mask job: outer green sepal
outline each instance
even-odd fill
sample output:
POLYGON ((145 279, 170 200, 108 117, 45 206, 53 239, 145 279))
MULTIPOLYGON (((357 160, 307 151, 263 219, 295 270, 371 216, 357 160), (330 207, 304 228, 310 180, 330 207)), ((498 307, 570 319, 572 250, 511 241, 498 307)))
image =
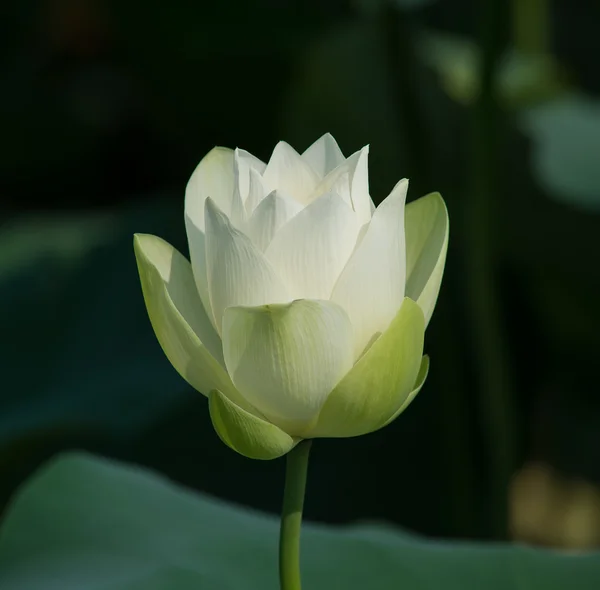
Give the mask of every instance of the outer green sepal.
POLYGON ((276 426, 241 408, 229 399, 218 390, 212 390, 209 396, 209 409, 212 422, 217 434, 224 443, 238 453, 252 459, 268 460, 277 458, 289 452, 301 440, 293 438, 276 426))
POLYGON ((134 248, 143 294, 150 320, 158 340, 168 359, 181 376, 196 389, 205 394, 216 387, 243 406, 244 400, 236 390, 222 364, 217 360, 221 343, 210 323, 197 292, 190 263, 172 246, 160 238, 152 235, 136 234, 134 238, 134 248), (203 333, 204 343, 199 337, 203 333))
POLYGON ((421 364, 423 350, 425 323, 423 312, 418 304, 406 297, 397 314, 385 331, 338 384, 330 394, 321 411, 315 424, 302 435, 306 438, 323 437, 349 437, 362 435, 376 430, 401 408, 414 389, 421 364))
POLYGON ((418 303, 423 310, 425 318, 425 326, 427 326, 432 316, 440 289, 447 254, 449 231, 449 221, 448 212, 443 199, 439 193, 431 193, 408 204, 405 210, 406 260, 407 270, 406 295, 418 303))

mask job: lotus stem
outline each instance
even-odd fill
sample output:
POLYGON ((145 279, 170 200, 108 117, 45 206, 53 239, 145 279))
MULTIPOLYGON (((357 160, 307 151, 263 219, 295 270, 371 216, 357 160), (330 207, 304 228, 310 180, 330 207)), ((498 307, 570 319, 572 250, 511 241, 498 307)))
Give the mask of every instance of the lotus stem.
POLYGON ((287 458, 285 483, 280 530, 279 547, 279 562, 280 584, 281 590, 301 590, 300 559, 300 538, 309 454, 312 440, 304 440, 288 453, 287 458))

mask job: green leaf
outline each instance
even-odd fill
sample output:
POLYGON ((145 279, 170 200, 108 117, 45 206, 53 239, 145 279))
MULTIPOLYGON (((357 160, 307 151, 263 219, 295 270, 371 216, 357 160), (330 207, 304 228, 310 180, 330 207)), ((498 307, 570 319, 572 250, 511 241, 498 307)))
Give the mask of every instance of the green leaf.
MULTIPOLYGON (((421 60, 437 74, 444 89, 451 98, 462 104, 472 104, 478 95, 480 86, 479 73, 481 58, 480 48, 468 38, 431 31, 420 34, 418 41, 418 50, 421 60)), ((496 72, 496 82, 500 99, 506 107, 516 109, 536 104, 558 94, 564 87, 563 73, 559 65, 552 56, 535 54, 526 54, 510 47, 503 55, 496 72)))
POLYGON ((600 211, 600 168, 598 164, 600 151, 600 101, 576 94, 568 94, 561 98, 529 110, 524 113, 521 119, 522 127, 534 139, 533 162, 533 171, 539 184, 554 198, 584 210, 600 211))
POLYGON ((65 430, 105 435, 109 437, 138 436, 197 395, 173 369, 155 339, 145 307, 131 244, 132 233, 140 229, 166 236, 180 249, 186 248, 183 227, 178 235, 171 228, 181 227, 181 209, 170 195, 149 195, 143 199, 143 206, 116 209, 105 216, 56 217, 52 220, 26 219, 2 229, 0 238, 0 323, 10 338, 2 351, 0 367, 3 377, 0 405, 0 447, 49 431, 65 430))
POLYGON ((213 390, 209 397, 209 406, 211 419, 214 427, 221 440, 228 446, 239 453, 249 458, 267 460, 279 457, 290 451, 297 442, 280 428, 243 409, 230 400, 218 390, 213 390))
POLYGON ((3 227, 0 233, 0 283, 9 279, 16 273, 42 260, 50 259, 67 268, 76 265, 94 248, 109 241, 117 231, 119 221, 114 214, 98 215, 90 214, 67 217, 53 216, 24 218, 3 227))
MULTIPOLYGON (((196 495, 145 471, 78 454, 71 454, 56 459, 33 476, 14 501, 0 530, 0 587, 4 590, 193 590, 277 589, 277 518, 235 508, 209 497, 196 495)), ((364 525, 339 528, 305 524, 303 533, 302 566, 305 587, 314 590, 348 589, 391 590, 402 588, 425 590, 565 590, 593 590, 600 585, 600 554, 575 556, 517 546, 434 542, 400 533, 386 526, 364 525)))

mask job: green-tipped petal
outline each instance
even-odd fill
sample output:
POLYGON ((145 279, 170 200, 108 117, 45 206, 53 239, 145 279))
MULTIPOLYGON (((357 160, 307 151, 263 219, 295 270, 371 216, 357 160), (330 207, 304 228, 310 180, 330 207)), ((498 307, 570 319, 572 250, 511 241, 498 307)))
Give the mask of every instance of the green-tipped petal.
POLYGON ((235 451, 249 458, 265 460, 275 459, 289 452, 299 440, 293 438, 276 426, 246 411, 234 403, 218 390, 213 390, 209 396, 209 407, 212 423, 219 437, 224 443, 235 451))
POLYGON ((168 359, 181 376, 193 387, 206 395, 213 389, 218 388, 233 400, 250 410, 251 406, 238 393, 224 368, 221 343, 208 318, 197 292, 190 264, 177 250, 160 238, 151 235, 135 234, 134 239, 134 248, 144 297, 150 320, 158 340, 168 359))
POLYGON ((420 368, 414 388, 401 406, 382 426, 382 428, 394 421, 410 404, 419 392, 424 384, 429 372, 430 361, 428 355, 424 355, 422 359, 420 368))
POLYGON ((391 416, 401 408, 413 390, 420 369, 424 339, 424 317, 421 308, 409 298, 405 298, 399 311, 387 329, 373 344, 329 395, 319 415, 315 425, 302 435, 306 438, 323 437, 350 437, 368 433, 379 428, 391 416))
POLYGON ((431 193, 407 205, 405 211, 406 256, 407 273, 406 295, 418 303, 423 310, 426 327, 431 318, 439 292, 445 264, 448 243, 449 227, 448 213, 444 201, 439 193, 431 193))

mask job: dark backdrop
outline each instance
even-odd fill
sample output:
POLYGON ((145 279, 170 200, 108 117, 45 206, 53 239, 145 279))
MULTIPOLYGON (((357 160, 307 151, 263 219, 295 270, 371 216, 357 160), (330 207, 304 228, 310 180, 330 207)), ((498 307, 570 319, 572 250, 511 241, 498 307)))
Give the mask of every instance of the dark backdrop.
POLYGON ((431 535, 487 538, 507 536, 560 546, 600 544, 600 407, 597 382, 600 279, 598 236, 600 232, 600 90, 598 2, 541 1, 277 0, 183 1, 22 0, 2 3, 0 21, 0 501, 4 505, 17 485, 43 460, 64 448, 81 448, 151 466, 186 485, 238 502, 277 512, 282 488, 283 461, 255 462, 238 456, 219 442, 211 427, 205 399, 176 375, 154 339, 141 297, 131 243, 133 232, 157 233, 186 253, 182 208, 185 183, 200 158, 214 145, 240 146, 265 159, 280 138, 303 150, 326 130, 334 134, 347 155, 369 142, 371 195, 378 204, 401 176, 411 178, 410 199, 438 189, 447 200, 451 222, 450 248, 441 296, 425 342, 433 363, 428 382, 408 411, 397 422, 375 434, 351 440, 318 440, 313 449, 306 517, 329 522, 382 519, 431 535), (568 526, 570 515, 582 507, 593 515, 576 529, 568 526), (515 45, 520 58, 505 58, 515 45))

